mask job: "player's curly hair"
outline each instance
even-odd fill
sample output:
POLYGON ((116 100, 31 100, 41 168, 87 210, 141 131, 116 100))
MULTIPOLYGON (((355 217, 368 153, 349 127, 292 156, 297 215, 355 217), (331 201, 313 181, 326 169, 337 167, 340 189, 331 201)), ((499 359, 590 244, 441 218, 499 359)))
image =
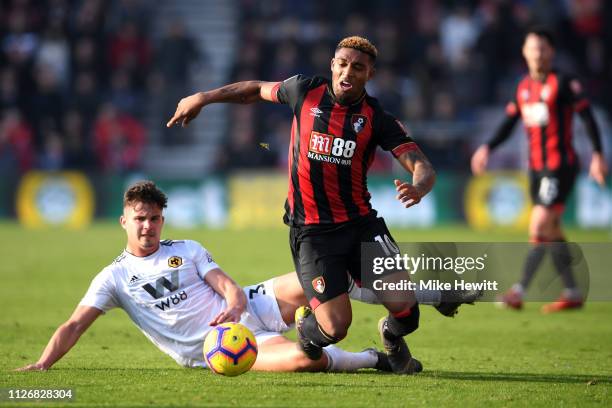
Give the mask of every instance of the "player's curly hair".
POLYGON ((140 181, 131 185, 124 194, 123 205, 125 207, 137 202, 151 204, 155 204, 162 209, 167 207, 167 197, 164 192, 159 189, 153 181, 140 181))
POLYGON ((357 36, 351 36, 343 39, 339 42, 336 48, 336 51, 342 48, 350 48, 366 53, 372 58, 372 62, 376 60, 378 53, 377 48, 367 39, 363 37, 357 36))

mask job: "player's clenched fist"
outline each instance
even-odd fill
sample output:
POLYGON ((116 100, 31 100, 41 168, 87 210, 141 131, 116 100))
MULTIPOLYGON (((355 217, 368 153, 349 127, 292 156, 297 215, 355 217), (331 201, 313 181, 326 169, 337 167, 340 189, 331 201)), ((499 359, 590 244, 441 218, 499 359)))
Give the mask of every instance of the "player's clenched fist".
POLYGON ((168 122, 166 126, 170 127, 180 122, 182 127, 186 127, 190 121, 194 119, 199 113, 205 104, 203 92, 199 92, 180 100, 174 115, 168 122))
POLYGON ((394 182, 398 193, 396 197, 406 208, 408 208, 420 202, 422 197, 424 194, 420 191, 413 185, 406 182, 402 182, 397 179, 394 182))

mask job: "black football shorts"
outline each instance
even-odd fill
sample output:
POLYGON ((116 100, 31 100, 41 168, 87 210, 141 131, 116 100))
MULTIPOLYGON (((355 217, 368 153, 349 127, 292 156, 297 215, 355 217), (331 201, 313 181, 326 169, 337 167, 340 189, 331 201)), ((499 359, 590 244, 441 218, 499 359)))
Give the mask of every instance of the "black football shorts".
MULTIPOLYGON (((305 294, 313 310, 319 305, 340 295, 348 292, 349 286, 347 271, 358 284, 362 281, 362 261, 361 242, 391 242, 396 245, 383 219, 372 215, 345 223, 332 225, 304 226, 295 226, 290 228, 290 244, 295 267, 305 294)), ((388 271, 377 277, 379 278, 393 271, 388 271)))
POLYGON ((558 207, 562 208, 569 196, 574 185, 577 174, 577 167, 567 167, 553 172, 549 171, 530 171, 530 194, 533 204, 542 205, 548 207, 558 207))

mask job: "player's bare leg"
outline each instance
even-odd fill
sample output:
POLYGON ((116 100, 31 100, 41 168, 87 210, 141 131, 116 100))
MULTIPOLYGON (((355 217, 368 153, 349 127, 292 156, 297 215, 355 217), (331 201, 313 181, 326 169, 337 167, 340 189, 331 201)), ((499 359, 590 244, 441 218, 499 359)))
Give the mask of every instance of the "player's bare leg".
POLYGON ((252 369, 260 371, 277 371, 294 372, 298 371, 317 372, 323 371, 338 372, 352 372, 364 368, 373 368, 384 371, 391 371, 385 355, 373 349, 367 349, 361 352, 348 352, 332 345, 325 347, 321 356, 318 360, 312 360, 305 355, 296 343, 282 336, 268 339, 260 345, 257 360, 252 369))
POLYGON ((294 320, 295 312, 300 306, 307 305, 308 303, 296 272, 291 272, 274 279, 274 290, 276 299, 282 316, 284 321, 287 325, 293 324, 294 320))
POLYGON ((340 340, 346 337, 349 328, 352 322, 352 310, 349 295, 345 293, 319 305, 314 311, 316 319, 321 329, 330 336, 340 340))
POLYGON ((299 346, 310 359, 316 360, 321 357, 322 347, 337 343, 345 337, 352 320, 352 311, 349 297, 347 293, 343 293, 321 304, 313 312, 311 308, 307 306, 303 306, 297 309, 295 315, 295 321, 299 346))
POLYGON ((319 360, 311 360, 302 352, 297 344, 282 336, 278 336, 270 339, 259 345, 258 356, 253 368, 254 370, 263 371, 284 371, 288 372, 301 371, 309 371, 313 372, 326 370, 328 363, 328 358, 324 352, 319 360))

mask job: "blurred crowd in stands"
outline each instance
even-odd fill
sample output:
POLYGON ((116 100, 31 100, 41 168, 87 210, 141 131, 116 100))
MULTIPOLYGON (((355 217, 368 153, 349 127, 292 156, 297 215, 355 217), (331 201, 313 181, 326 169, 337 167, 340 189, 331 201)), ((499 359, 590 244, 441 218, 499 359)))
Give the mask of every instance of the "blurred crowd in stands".
MULTIPOLYGON (((523 31, 534 24, 547 26, 555 33, 558 41, 557 67, 577 75, 585 81, 585 88, 595 103, 612 113, 612 24, 612 2, 601 0, 422 0, 415 1, 369 0, 273 0, 269 1, 241 0, 241 47, 231 80, 262 78, 272 81, 285 79, 297 73, 328 76, 331 57, 338 40, 349 34, 361 34, 372 40, 379 50, 376 75, 368 87, 369 93, 380 100, 384 108, 405 122, 438 168, 461 169, 465 172, 474 145, 473 141, 481 108, 495 108, 499 115, 514 91, 517 80, 526 70, 521 54, 523 31)), ((268 143, 277 153, 268 161, 284 165, 291 119, 287 109, 260 105, 250 107, 240 106, 233 109, 230 148, 253 152, 239 156, 251 158, 245 165, 259 166, 262 156, 255 154, 261 142, 268 143)), ((393 159, 383 153, 375 163, 381 169, 389 168, 393 159)), ((497 123, 488 123, 489 133, 497 123)))
MULTIPOLYGON (((149 96, 163 94, 160 88, 169 87, 186 93, 183 82, 190 60, 199 56, 179 21, 167 25, 169 29, 154 42, 150 24, 154 3, 146 0, 0 0, 0 172, 4 175, 35 168, 50 170, 67 169, 100 170, 108 172, 128 172, 139 168, 143 147, 148 142, 143 116, 150 107, 149 96)), ((175 106, 176 100, 174 95, 170 106, 175 106)))
MULTIPOLYGON (((520 51, 523 31, 535 22, 552 28, 559 40, 557 66, 581 77, 592 100, 608 114, 612 113, 612 3, 602 0, 415 0, 334 0, 235 0, 240 21, 235 62, 227 81, 258 79, 270 81, 283 80, 298 73, 329 76, 330 60, 337 41, 350 33, 369 37, 378 47, 377 75, 367 89, 389 111, 408 124, 419 142, 438 168, 465 168, 473 146, 470 142, 481 109, 500 108, 511 97, 516 81, 525 70, 520 51)), ((51 170, 73 168, 121 173, 140 169, 143 148, 149 142, 146 115, 157 117, 159 126, 171 115, 180 96, 191 92, 189 80, 190 66, 204 59, 206 53, 198 49, 180 21, 169 22, 165 31, 157 34, 151 24, 157 3, 145 0, 0 0, 0 172, 4 175, 35 168, 51 170)), ((266 104, 232 106, 217 167, 221 171, 236 168, 285 167, 292 116, 286 107, 266 104)), ((375 163, 382 171, 392 166, 389 154, 375 163)))

